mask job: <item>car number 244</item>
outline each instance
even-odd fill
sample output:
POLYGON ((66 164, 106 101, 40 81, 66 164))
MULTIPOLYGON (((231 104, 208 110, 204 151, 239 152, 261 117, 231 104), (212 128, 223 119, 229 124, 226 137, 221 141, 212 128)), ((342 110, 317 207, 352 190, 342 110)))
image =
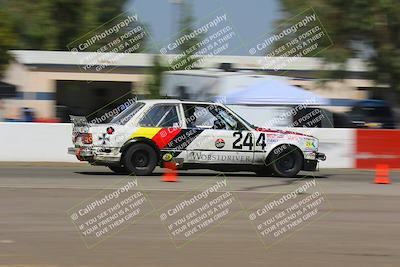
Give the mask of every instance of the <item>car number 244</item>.
MULTIPOLYGON (((233 133, 233 138, 234 136, 235 140, 233 143, 233 149, 245 149, 252 150, 254 145, 253 140, 253 133, 249 132, 246 132, 238 131, 233 133)), ((260 133, 256 141, 255 146, 257 147, 261 147, 262 150, 264 150, 266 146, 266 137, 265 133, 260 133)))

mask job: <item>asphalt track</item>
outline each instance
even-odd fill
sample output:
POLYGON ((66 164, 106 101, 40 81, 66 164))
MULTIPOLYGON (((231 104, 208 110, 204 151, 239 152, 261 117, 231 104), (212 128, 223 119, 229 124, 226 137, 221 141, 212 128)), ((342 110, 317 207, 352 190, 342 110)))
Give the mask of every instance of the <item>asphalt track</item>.
POLYGON ((388 266, 400 266, 400 172, 391 172, 392 185, 373 185, 374 172, 350 170, 323 170, 318 173, 305 173, 296 178, 258 177, 251 173, 227 173, 223 175, 210 171, 180 171, 178 183, 167 183, 159 182, 163 171, 159 170, 151 177, 135 177, 143 190, 154 204, 154 211, 93 247, 88 248, 66 212, 82 201, 108 189, 118 188, 117 182, 134 178, 110 173, 106 168, 78 164, 16 163, 0 163, 0 266, 201 266, 388 266), (199 186, 206 181, 213 181, 225 177, 230 191, 236 195, 245 209, 250 209, 256 203, 265 203, 265 199, 271 199, 291 191, 303 182, 315 179, 318 189, 330 204, 320 207, 318 218, 300 227, 296 227, 287 237, 261 241, 246 211, 233 210, 236 215, 177 248, 160 219, 160 212, 165 203, 178 199, 183 195, 199 191, 199 186))

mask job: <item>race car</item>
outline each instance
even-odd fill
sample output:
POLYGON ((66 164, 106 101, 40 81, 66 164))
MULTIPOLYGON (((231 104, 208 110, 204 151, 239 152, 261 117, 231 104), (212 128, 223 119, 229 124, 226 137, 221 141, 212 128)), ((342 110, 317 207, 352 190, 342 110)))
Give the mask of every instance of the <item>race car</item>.
POLYGON ((163 100, 140 100, 131 105, 106 124, 89 124, 85 117, 71 116, 73 127, 72 136, 74 147, 68 148, 68 152, 75 155, 81 161, 86 161, 93 165, 101 165, 106 166, 116 173, 126 173, 138 175, 150 175, 157 166, 171 165, 179 169, 208 169, 226 172, 235 171, 252 171, 262 175, 273 174, 285 177, 294 177, 300 170, 315 171, 319 160, 326 160, 325 154, 318 152, 318 139, 309 135, 288 131, 260 128, 252 125, 223 104, 208 102, 196 102, 180 100, 163 100))

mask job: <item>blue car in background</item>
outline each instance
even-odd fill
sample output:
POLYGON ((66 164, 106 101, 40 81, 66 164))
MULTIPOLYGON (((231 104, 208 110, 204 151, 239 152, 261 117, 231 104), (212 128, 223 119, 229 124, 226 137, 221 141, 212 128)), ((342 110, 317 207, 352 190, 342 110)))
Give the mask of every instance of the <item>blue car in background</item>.
POLYGON ((367 100, 354 101, 352 109, 348 113, 350 119, 352 123, 354 128, 367 128, 390 129, 396 129, 396 122, 395 118, 394 113, 388 103, 382 100, 369 99, 367 100))

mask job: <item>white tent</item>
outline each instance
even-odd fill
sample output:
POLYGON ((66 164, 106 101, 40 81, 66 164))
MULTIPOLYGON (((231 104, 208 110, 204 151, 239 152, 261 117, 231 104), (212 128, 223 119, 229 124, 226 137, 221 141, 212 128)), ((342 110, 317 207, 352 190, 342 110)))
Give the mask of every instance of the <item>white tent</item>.
POLYGON ((314 94, 298 87, 288 84, 281 80, 277 79, 266 78, 255 83, 226 95, 221 95, 217 97, 217 101, 225 102, 226 104, 253 105, 309 105, 314 106, 329 105, 329 100, 314 94))

